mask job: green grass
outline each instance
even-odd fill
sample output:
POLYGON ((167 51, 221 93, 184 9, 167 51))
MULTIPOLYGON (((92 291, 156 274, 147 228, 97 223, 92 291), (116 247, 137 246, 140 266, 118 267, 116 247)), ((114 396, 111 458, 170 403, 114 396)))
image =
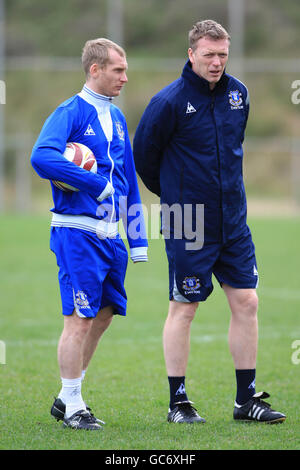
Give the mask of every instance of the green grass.
POLYGON ((260 277, 259 295, 260 299, 259 319, 260 323, 259 353, 257 368, 257 391, 264 389, 272 394, 271 402, 274 407, 286 413, 288 418, 283 425, 271 426, 254 423, 236 423, 231 419, 235 390, 234 370, 227 343, 229 312, 223 293, 216 283, 214 292, 206 302, 201 304, 192 326, 191 352, 187 374, 187 391, 199 411, 208 421, 205 425, 196 426, 167 424, 166 419, 169 395, 162 350, 162 330, 168 305, 167 266, 163 241, 155 240, 150 243, 149 263, 134 265, 130 262, 126 282, 128 297, 128 314, 126 318, 116 317, 99 346, 87 372, 82 394, 97 416, 106 421, 105 431, 99 434, 65 430, 48 414, 54 397, 59 392, 60 382, 56 356, 56 348, 62 325, 55 258, 49 249, 49 217, 2 215, 0 219, 0 286, 1 292, 0 339, 6 343, 6 364, 0 364, 0 449, 81 449, 130 450, 261 449, 300 450, 299 380, 300 365, 294 365, 291 360, 293 340, 300 339, 299 309, 300 303, 299 244, 300 220, 270 220, 254 219, 250 221, 256 245, 260 277))

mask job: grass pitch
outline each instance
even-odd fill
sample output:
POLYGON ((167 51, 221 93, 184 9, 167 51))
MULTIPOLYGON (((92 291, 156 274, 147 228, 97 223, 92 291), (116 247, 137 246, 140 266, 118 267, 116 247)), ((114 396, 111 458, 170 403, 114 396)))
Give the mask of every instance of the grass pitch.
POLYGON ((116 317, 99 346, 87 372, 83 388, 83 396, 96 415, 107 423, 102 433, 78 432, 62 428, 49 414, 53 398, 59 392, 60 382, 56 356, 56 349, 62 323, 55 257, 49 250, 49 231, 50 217, 29 217, 3 214, 0 218, 0 282, 1 296, 0 339, 6 347, 6 364, 0 364, 0 449, 36 449, 175 450, 300 449, 299 377, 300 365, 292 362, 293 342, 300 339, 299 309, 300 305, 299 244, 300 220, 283 219, 271 220, 253 219, 249 221, 256 246, 260 279, 259 296, 260 300, 259 317, 260 329, 257 371, 257 391, 264 390, 270 392, 272 407, 287 414, 287 421, 280 425, 264 425, 256 423, 235 423, 232 418, 235 389, 235 375, 227 343, 229 310, 223 293, 215 281, 215 290, 206 302, 201 304, 192 326, 191 350, 186 382, 188 395, 194 402, 199 412, 208 422, 204 425, 173 425, 166 422, 168 403, 168 386, 162 351, 162 331, 168 305, 168 285, 167 264, 162 239, 150 242, 148 263, 133 265, 130 261, 126 283, 128 296, 128 314, 126 318, 116 317))

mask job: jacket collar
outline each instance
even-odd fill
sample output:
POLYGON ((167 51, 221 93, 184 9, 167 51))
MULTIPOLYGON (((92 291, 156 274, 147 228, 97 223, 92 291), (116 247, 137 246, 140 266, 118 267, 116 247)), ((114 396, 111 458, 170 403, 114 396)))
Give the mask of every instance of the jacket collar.
POLYGON ((225 91, 229 80, 229 76, 224 72, 220 79, 212 91, 209 87, 209 82, 205 79, 196 74, 192 69, 192 63, 188 60, 185 65, 182 72, 182 79, 186 80, 200 91, 206 94, 210 94, 213 92, 217 93, 221 93, 225 91))
POLYGON ((82 89, 80 93, 78 93, 78 95, 90 104, 94 106, 98 109, 103 109, 109 108, 113 98, 102 95, 95 92, 88 87, 85 84, 82 89))

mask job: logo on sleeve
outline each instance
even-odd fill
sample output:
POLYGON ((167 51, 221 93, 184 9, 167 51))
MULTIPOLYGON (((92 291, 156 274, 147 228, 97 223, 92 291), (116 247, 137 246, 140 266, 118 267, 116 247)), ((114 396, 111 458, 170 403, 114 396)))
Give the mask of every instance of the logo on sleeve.
POLYGON ((240 91, 236 90, 234 91, 230 91, 228 97, 229 95, 229 102, 231 105, 231 110, 239 109, 243 109, 243 107, 242 102, 243 104, 242 94, 240 91))

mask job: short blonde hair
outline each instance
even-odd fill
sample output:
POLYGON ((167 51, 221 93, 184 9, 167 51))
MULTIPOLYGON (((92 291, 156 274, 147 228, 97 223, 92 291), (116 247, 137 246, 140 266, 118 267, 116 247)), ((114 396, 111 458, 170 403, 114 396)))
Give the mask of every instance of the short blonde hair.
POLYGON ((203 37, 207 36, 214 40, 227 39, 230 41, 230 37, 226 30, 225 30, 221 24, 219 24, 213 20, 206 20, 202 21, 198 21, 189 32, 188 39, 189 37, 189 47, 193 50, 195 50, 197 41, 203 37))
POLYGON ((104 38, 96 38, 98 39, 89 40, 85 43, 82 54, 82 63, 86 76, 88 76, 90 68, 92 64, 97 63, 103 69, 109 62, 109 49, 114 49, 121 57, 126 57, 126 54, 123 48, 112 41, 108 39, 104 38))

